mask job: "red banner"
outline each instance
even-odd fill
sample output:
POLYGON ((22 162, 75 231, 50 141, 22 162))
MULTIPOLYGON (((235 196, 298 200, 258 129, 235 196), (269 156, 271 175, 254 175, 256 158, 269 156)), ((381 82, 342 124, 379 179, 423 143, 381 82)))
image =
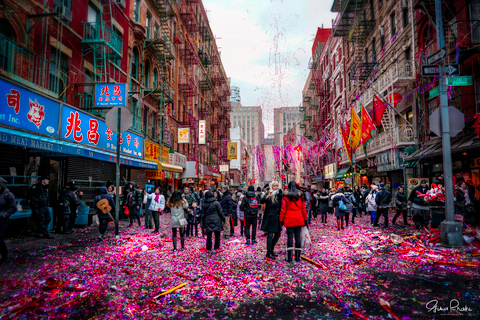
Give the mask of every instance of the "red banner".
POLYGON ((372 131, 376 129, 367 111, 366 111, 364 106, 362 105, 361 115, 362 127, 362 144, 365 145, 372 137, 372 131))
POLYGON ((373 122, 376 126, 380 126, 381 125, 381 121, 385 112, 387 105, 376 96, 378 95, 374 95, 373 102, 373 107, 372 114, 373 122))

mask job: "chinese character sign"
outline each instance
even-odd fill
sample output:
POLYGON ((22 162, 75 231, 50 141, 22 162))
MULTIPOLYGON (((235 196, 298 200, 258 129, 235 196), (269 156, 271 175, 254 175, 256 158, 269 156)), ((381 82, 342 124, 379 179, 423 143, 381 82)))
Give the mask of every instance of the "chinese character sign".
POLYGON ((95 84, 95 107, 112 107, 117 106, 117 107, 121 106, 122 107, 127 106, 128 97, 127 96, 128 92, 126 84, 95 84))
POLYGON ((60 109, 60 104, 44 97, 31 91, 12 84, 11 83, 0 79, 0 123, 9 126, 55 137, 58 135, 58 124, 60 109))
MULTIPOLYGON (((60 132, 61 139, 104 149, 111 152, 116 152, 117 144, 117 134, 111 131, 107 126, 103 120, 94 117, 90 115, 63 104, 60 132)), ((121 153, 127 155, 142 158, 144 153, 143 138, 131 132, 123 132, 120 138, 121 153)))
POLYGON ((178 143, 190 143, 190 128, 178 128, 178 143))
POLYGON ((160 145, 153 143, 147 140, 145 140, 145 148, 144 159, 146 160, 153 161, 157 162, 160 156, 160 145))
POLYGON ((206 142, 206 121, 204 120, 199 120, 199 129, 198 144, 205 144, 206 142))
POLYGON ((237 142, 228 142, 227 145, 228 150, 227 151, 227 160, 232 160, 237 159, 237 142))
POLYGON ((164 147, 161 147, 160 155, 159 160, 160 162, 164 163, 168 163, 168 158, 169 160, 168 155, 169 149, 164 147))

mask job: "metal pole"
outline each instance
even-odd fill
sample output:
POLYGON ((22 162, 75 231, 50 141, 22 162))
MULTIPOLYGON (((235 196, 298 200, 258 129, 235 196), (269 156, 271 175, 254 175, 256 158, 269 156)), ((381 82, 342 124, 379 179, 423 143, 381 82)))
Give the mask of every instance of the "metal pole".
MULTIPOLYGON (((445 74, 445 61, 443 60, 439 63, 440 85, 440 99, 441 117, 442 137, 443 159, 443 163, 445 190, 445 220, 441 224, 441 242, 446 245, 463 245, 462 228, 461 223, 455 222, 454 217, 455 212, 454 209, 453 183, 452 174, 452 160, 450 138, 448 103, 447 86, 447 78, 445 74)), ((438 51, 445 45, 443 30, 443 24, 441 0, 435 0, 436 23, 438 51)))
POLYGON ((121 111, 119 107, 117 107, 117 139, 116 162, 116 186, 115 209, 115 235, 118 240, 119 238, 119 220, 120 200, 120 147, 121 149, 120 141, 121 135, 120 131, 121 121, 121 111))

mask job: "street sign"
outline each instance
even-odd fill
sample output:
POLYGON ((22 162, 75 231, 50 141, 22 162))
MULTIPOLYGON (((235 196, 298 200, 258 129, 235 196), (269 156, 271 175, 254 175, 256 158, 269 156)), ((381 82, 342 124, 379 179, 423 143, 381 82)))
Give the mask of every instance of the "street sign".
POLYGON ((108 111, 108 112, 105 117, 105 122, 108 128, 109 128, 114 132, 118 131, 117 130, 117 125, 118 117, 117 119, 118 111, 119 109, 121 113, 120 133, 122 133, 126 131, 132 126, 133 122, 133 115, 129 110, 128 108, 124 107, 115 107, 108 111))
POLYGON ((438 75, 438 66, 436 65, 422 65, 422 76, 426 77, 430 76, 434 76, 438 75))
POLYGON ((450 86, 464 86, 473 85, 473 81, 472 76, 459 76, 457 77, 453 77, 447 78, 447 85, 450 86))
POLYGON ((95 107, 120 107, 127 106, 128 100, 128 89, 127 84, 95 84, 95 107))
MULTIPOLYGON (((448 106, 449 119, 450 133, 450 137, 455 137, 458 133, 462 131, 465 125, 464 114, 456 108, 452 106, 448 106)), ((441 108, 439 107, 430 115, 429 120, 429 127, 431 131, 440 137, 442 136, 441 115, 441 108)))
POLYGON ((436 64, 442 60, 446 57, 446 48, 445 46, 439 50, 431 55, 427 57, 427 64, 436 64))
POLYGON ((459 64, 448 64, 446 65, 445 66, 445 70, 446 74, 451 76, 454 75, 460 75, 460 69, 459 64))
POLYGON ((439 95, 440 93, 440 87, 437 87, 433 89, 428 92, 429 96, 429 99, 431 99, 439 95))

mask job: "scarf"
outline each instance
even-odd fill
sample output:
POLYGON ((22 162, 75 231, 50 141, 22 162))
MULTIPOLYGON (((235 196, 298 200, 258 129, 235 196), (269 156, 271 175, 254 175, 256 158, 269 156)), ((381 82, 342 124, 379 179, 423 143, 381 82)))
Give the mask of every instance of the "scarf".
POLYGON ((461 188, 459 189, 463 192, 465 200, 465 205, 467 206, 471 204, 470 198, 469 195, 468 189, 461 189, 461 188))
POLYGON ((156 195, 154 200, 157 204, 159 201, 159 195, 161 194, 157 193, 154 195, 156 195))

